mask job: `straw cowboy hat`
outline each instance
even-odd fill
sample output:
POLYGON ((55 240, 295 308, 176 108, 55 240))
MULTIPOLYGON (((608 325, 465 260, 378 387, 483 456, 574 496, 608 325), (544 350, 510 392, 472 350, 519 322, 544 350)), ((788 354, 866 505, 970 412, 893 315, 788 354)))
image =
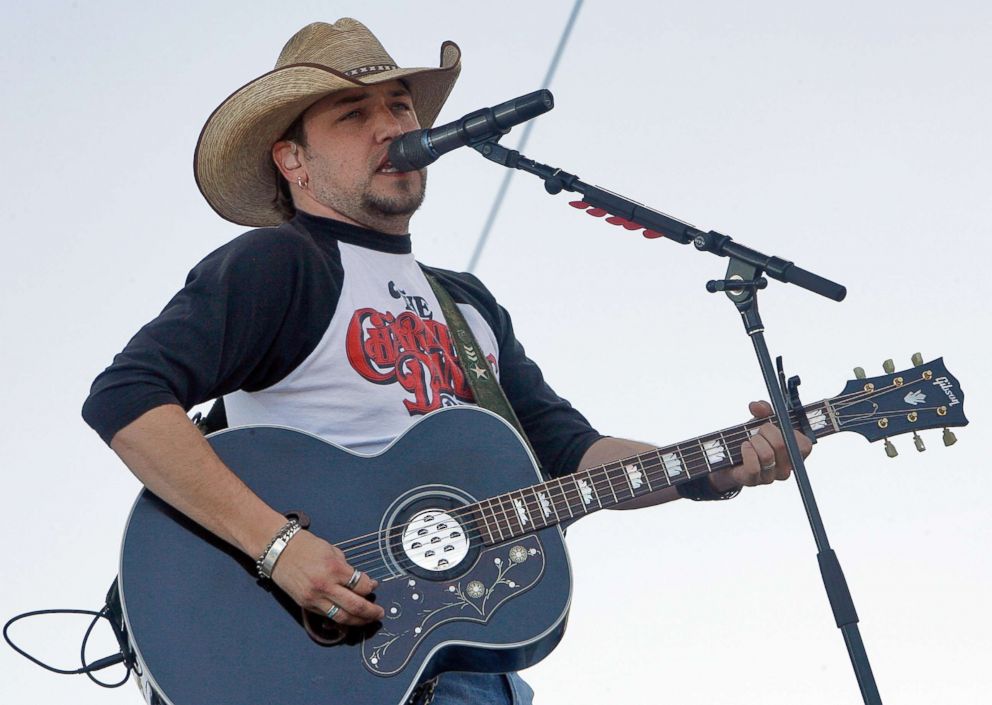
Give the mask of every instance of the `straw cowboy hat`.
POLYGON ((271 162, 271 147, 309 106, 332 92, 401 79, 408 86, 419 121, 424 128, 432 125, 460 72, 460 49, 452 41, 441 44, 440 68, 399 68, 372 33, 361 22, 345 17, 333 24, 313 23, 300 30, 285 45, 273 70, 248 83, 233 93, 210 116, 201 132, 194 156, 194 170, 197 183, 208 203, 225 219, 247 226, 275 226, 286 220, 275 205, 279 177, 271 162))

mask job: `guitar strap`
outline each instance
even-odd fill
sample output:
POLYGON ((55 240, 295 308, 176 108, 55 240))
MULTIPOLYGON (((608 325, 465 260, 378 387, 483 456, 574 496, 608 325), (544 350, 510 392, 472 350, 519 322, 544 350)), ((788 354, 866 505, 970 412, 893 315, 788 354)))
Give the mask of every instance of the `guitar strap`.
POLYGON ((540 462, 504 392, 497 380, 489 361, 485 356, 475 337, 461 312, 447 291, 434 275, 424 269, 424 273, 438 300, 454 342, 460 366, 478 405, 501 416, 518 431, 540 468, 540 462))

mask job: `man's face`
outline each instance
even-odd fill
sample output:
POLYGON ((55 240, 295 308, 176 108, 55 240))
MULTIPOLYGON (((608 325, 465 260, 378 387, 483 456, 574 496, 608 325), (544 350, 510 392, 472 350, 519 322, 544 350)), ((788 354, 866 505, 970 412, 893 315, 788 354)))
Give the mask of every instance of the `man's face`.
POLYGON ((304 210, 388 232, 406 233, 410 217, 423 201, 426 179, 426 171, 395 172, 388 163, 387 149, 394 138, 405 132, 420 128, 409 93, 399 80, 372 86, 346 90, 329 96, 310 107, 304 115, 303 123, 307 146, 303 151, 302 165, 309 183, 297 199, 297 204, 304 210))

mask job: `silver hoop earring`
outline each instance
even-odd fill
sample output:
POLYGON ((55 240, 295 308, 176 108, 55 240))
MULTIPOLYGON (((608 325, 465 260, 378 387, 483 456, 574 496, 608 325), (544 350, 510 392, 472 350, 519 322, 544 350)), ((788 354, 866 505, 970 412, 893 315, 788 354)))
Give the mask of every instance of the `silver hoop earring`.
POLYGON ((308 179, 305 182, 301 176, 298 176, 296 181, 299 188, 304 189, 304 191, 307 187, 309 182, 308 179))

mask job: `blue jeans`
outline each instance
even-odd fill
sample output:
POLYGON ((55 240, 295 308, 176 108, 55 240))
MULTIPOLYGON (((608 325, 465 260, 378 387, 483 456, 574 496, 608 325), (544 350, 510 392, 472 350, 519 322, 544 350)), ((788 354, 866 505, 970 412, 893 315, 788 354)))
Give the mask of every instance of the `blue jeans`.
POLYGON ((501 674, 472 673, 467 672, 448 672, 440 676, 433 701, 434 705, 533 705, 533 690, 517 673, 501 674))

